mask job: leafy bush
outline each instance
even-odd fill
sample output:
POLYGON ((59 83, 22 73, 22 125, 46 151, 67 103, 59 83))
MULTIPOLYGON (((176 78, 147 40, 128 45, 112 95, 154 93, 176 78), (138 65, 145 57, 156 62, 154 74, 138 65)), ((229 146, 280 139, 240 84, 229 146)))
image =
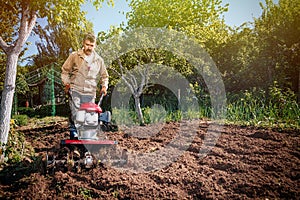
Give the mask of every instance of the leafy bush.
POLYGON ((26 115, 16 115, 12 116, 12 119, 16 119, 15 120, 16 125, 23 126, 27 125, 28 123, 28 119, 30 118, 26 115))
POLYGON ((10 131, 7 144, 5 146, 5 150, 4 152, 5 158, 4 158, 7 163, 17 163, 21 161, 26 157, 29 157, 34 155, 34 151, 32 147, 26 142, 24 134, 20 132, 16 131, 15 127, 16 125, 16 120, 11 120, 10 129, 10 131))
POLYGON ((35 115, 35 110, 33 108, 27 107, 19 107, 18 109, 18 113, 21 115, 27 115, 29 117, 34 117, 35 115))
POLYGON ((150 108, 150 107, 143 108, 143 110, 144 120, 146 124, 156 123, 160 122, 164 122, 166 118, 166 111, 163 106, 159 105, 155 105, 150 108))
POLYGON ((246 91, 239 95, 228 95, 227 117, 227 121, 241 124, 268 127, 286 128, 287 127, 300 129, 300 109, 297 100, 296 96, 290 89, 284 90, 278 87, 276 81, 273 86, 266 92, 262 90, 258 91, 254 89, 251 91, 246 91))
MULTIPOLYGON (((49 116, 52 116, 52 105, 44 105, 39 108, 35 110, 35 117, 41 118, 49 116)), ((69 106, 69 105, 64 104, 60 104, 55 106, 55 116, 62 116, 64 117, 69 116, 70 111, 69 106)))
POLYGON ((118 124, 130 125, 134 124, 138 124, 137 114, 134 111, 126 109, 127 108, 123 108, 117 109, 118 108, 113 108, 112 111, 112 121, 113 121, 118 124))

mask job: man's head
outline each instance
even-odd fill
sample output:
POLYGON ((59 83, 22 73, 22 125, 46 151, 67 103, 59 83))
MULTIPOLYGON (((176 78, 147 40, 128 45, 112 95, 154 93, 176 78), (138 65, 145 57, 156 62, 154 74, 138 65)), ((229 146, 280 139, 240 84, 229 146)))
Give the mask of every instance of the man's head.
POLYGON ((95 35, 91 33, 86 33, 88 34, 85 34, 83 41, 83 50, 86 55, 91 55, 91 54, 93 51, 96 45, 96 39, 95 35))

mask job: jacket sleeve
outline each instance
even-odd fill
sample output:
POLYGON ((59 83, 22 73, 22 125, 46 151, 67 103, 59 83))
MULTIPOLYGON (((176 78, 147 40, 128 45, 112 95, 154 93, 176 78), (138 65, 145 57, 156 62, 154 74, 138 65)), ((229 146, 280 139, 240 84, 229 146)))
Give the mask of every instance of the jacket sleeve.
POLYGON ((73 61, 73 54, 69 55, 69 56, 65 62, 62 67, 61 79, 64 85, 69 84, 70 84, 70 77, 72 69, 73 61))

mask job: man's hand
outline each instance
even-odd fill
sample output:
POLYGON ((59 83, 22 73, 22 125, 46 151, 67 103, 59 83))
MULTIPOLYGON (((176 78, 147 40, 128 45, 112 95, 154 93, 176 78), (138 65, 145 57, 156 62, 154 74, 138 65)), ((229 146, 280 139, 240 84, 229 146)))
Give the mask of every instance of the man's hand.
POLYGON ((66 84, 64 90, 65 94, 68 94, 70 89, 70 84, 66 84))
POLYGON ((100 94, 104 94, 102 95, 106 96, 107 92, 105 85, 104 87, 103 85, 100 91, 100 94))

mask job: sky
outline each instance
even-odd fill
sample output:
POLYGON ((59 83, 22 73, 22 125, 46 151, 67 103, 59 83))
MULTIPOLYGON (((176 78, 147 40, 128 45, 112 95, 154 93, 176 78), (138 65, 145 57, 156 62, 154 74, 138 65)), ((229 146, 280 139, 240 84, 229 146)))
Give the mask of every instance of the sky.
MULTIPOLYGON (((245 22, 254 22, 253 18, 257 18, 261 16, 262 12, 262 10, 259 4, 259 2, 265 2, 265 0, 223 0, 223 5, 227 4, 228 3, 229 5, 228 12, 224 13, 224 17, 225 21, 226 24, 232 26, 239 26, 243 24, 245 22)), ((274 3, 278 3, 278 0, 273 0, 274 3)))
MULTIPOLYGON (((86 16, 88 20, 92 21, 94 25, 94 30, 95 34, 101 31, 108 31, 112 25, 117 26, 123 22, 126 22, 126 18, 125 13, 131 10, 130 8, 125 0, 115 0, 115 4, 114 7, 108 6, 105 2, 103 5, 98 11, 90 4, 84 5, 82 9, 88 12, 86 16)), ((222 0, 222 4, 224 5, 228 3, 229 7, 228 12, 224 13, 224 17, 226 25, 235 26, 239 26, 245 22, 253 21, 253 17, 258 18, 262 14, 262 10, 260 7, 259 2, 265 2, 265 0, 222 0)), ((30 37, 29 40, 33 43, 28 47, 29 49, 24 56, 29 56, 37 52, 35 45, 34 38, 30 37)), ((273 0, 274 3, 278 3, 278 0, 273 0)))
MULTIPOLYGON (((115 0, 115 7, 107 6, 105 3, 100 10, 96 11, 96 9, 90 5, 84 6, 83 10, 87 11, 87 18, 94 23, 94 30, 96 34, 100 31, 106 31, 110 29, 110 25, 114 25, 118 26, 123 20, 125 23, 126 19, 125 14, 119 12, 126 12, 130 11, 128 4, 125 0, 115 0)), ((226 25, 235 26, 239 26, 245 22, 253 21, 253 17, 258 18, 262 14, 262 10, 260 7, 259 2, 266 2, 263 0, 222 0, 222 5, 229 4, 229 8, 228 12, 224 13, 224 17, 226 25)), ((274 3, 278 3, 278 0, 273 0, 274 3)))

